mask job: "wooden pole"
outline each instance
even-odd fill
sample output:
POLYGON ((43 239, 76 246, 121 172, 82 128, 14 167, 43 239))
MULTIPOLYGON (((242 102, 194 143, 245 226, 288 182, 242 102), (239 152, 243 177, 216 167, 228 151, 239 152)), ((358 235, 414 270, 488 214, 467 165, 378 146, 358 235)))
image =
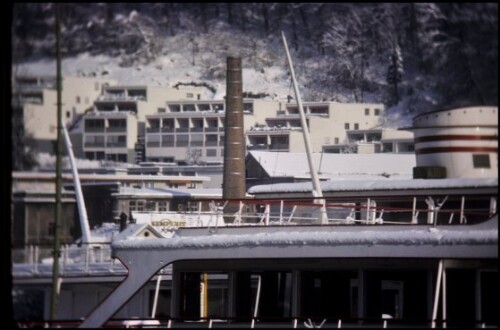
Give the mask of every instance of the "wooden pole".
POLYGON ((52 280, 52 289, 50 311, 50 320, 55 320, 57 315, 57 309, 59 293, 59 267, 60 245, 59 233, 61 218, 61 211, 62 205, 61 201, 62 179, 62 140, 61 136, 62 120, 61 116, 62 112, 61 107, 61 89, 62 89, 60 45, 60 20, 59 5, 54 3, 55 9, 56 48, 57 91, 57 143, 56 166, 56 192, 55 215, 54 228, 53 257, 52 280))

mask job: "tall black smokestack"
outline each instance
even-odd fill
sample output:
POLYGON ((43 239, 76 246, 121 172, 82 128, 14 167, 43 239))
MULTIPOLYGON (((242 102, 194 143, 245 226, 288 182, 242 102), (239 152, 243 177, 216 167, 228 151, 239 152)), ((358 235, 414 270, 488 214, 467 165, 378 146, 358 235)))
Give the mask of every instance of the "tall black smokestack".
MULTIPOLYGON (((227 84, 226 101, 225 124, 224 161, 223 186, 223 199, 240 199, 245 198, 246 194, 245 183, 245 142, 243 120, 242 74, 241 58, 231 57, 227 57, 227 84)), ((238 204, 234 204, 234 209, 228 204, 224 211, 227 212, 236 212, 238 208, 238 204)))

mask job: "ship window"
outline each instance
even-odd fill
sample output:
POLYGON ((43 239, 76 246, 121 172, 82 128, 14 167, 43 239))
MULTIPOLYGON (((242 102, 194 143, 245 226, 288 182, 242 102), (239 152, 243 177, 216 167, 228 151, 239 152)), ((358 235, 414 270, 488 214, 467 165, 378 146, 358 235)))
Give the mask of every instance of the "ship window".
POLYGON ((488 154, 474 154, 473 157, 473 164, 474 168, 489 168, 491 167, 490 163, 490 159, 488 154))

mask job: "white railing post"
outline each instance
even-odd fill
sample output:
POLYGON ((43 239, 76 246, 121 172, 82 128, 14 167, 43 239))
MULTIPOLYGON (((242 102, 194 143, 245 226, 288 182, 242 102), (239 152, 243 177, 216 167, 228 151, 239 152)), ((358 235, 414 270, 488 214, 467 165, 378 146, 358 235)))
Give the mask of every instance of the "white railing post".
POLYGON ((265 211, 265 226, 269 226, 269 222, 270 218, 269 220, 270 212, 270 204, 266 204, 265 211))
POLYGON ((366 217, 367 223, 371 224, 372 222, 370 218, 370 207, 371 201, 369 197, 367 200, 366 215, 366 217))
POLYGON ((459 223, 461 224, 465 223, 464 209, 465 205, 465 196, 463 196, 461 197, 461 201, 460 218, 459 223))
POLYGON ((417 198, 415 197, 413 197, 413 201, 412 214, 412 219, 411 223, 413 224, 417 224, 418 220, 417 218, 418 214, 416 212, 416 204, 417 198))
POLYGON ((490 208, 489 215, 490 217, 494 215, 496 213, 497 205, 497 199, 495 197, 491 197, 490 200, 490 208))
POLYGON ((283 218, 284 202, 283 200, 280 200, 280 210, 279 223, 281 226, 283 218))

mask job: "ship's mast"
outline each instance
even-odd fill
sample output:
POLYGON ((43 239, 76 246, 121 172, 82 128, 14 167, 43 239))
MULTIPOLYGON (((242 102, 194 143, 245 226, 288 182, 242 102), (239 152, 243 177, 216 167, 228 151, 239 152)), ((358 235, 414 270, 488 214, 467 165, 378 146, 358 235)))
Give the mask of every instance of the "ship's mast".
MULTIPOLYGON (((306 151, 309 166, 313 188, 312 193, 316 200, 315 203, 323 203, 323 195, 322 191, 312 157, 312 151, 307 123, 304 112, 302 102, 297 83, 291 58, 287 44, 286 38, 283 31, 281 33, 286 53, 291 75, 296 99, 300 116, 300 119, 302 127, 303 135, 306 151)), ((323 206, 322 209, 322 223, 326 223, 326 214, 323 206)))
POLYGON ((80 222, 82 233, 82 243, 85 244, 91 243, 91 234, 87 214, 80 182, 79 177, 78 171, 73 152, 72 146, 66 127, 63 125, 62 127, 63 131, 68 154, 70 160, 73 177, 73 182, 74 182, 77 204, 79 212, 80 222))

